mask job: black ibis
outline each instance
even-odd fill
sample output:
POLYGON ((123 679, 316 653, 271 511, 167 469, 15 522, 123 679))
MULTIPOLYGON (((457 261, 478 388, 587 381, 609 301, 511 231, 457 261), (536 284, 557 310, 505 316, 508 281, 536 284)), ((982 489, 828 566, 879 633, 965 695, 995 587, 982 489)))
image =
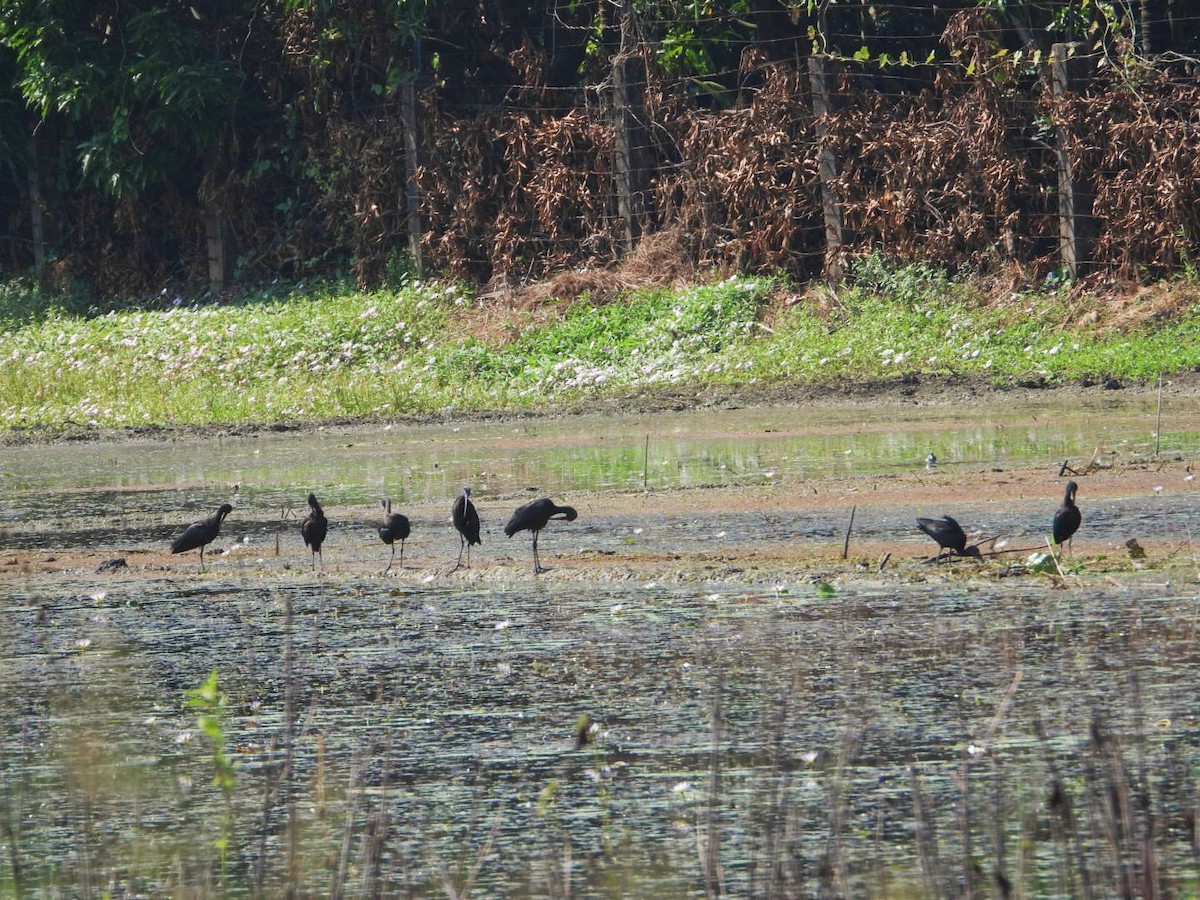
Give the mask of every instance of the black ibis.
POLYGON ((1075 501, 1075 497, 1078 487, 1076 481, 1070 480, 1066 483, 1064 497, 1062 503, 1054 514, 1052 528, 1052 537, 1055 545, 1060 545, 1066 543, 1070 546, 1070 541, 1081 525, 1082 521, 1082 515, 1075 501))
POLYGON ((945 551, 962 556, 967 556, 982 559, 978 546, 966 546, 967 538, 965 532, 957 521, 949 515, 945 515, 941 518, 917 518, 917 525, 925 533, 936 541, 939 547, 939 551, 936 559, 941 559, 945 551))
POLYGON ((470 498, 471 487, 464 487, 461 493, 454 503, 452 510, 452 521, 454 526, 460 534, 460 553, 455 569, 461 567, 464 547, 467 555, 467 563, 465 567, 469 568, 470 545, 480 544, 480 522, 477 510, 470 498))
POLYGON ((313 557, 313 568, 315 572, 317 556, 321 554, 321 548, 328 531, 328 522, 314 493, 309 493, 307 500, 311 512, 301 521, 301 532, 306 546, 310 547, 313 557))
POLYGON ((400 567, 403 568, 403 561, 404 543, 410 534, 411 530, 409 519, 404 515, 391 512, 391 500, 382 500, 381 504, 385 512, 384 525, 377 530, 381 540, 392 547, 392 555, 388 565, 385 569, 385 573, 389 570, 395 558, 395 542, 400 541, 400 567))
POLYGON ((217 537, 224 517, 233 511, 233 507, 225 502, 212 516, 194 523, 189 526, 180 537, 175 540, 171 547, 172 554, 178 554, 199 548, 200 552, 200 566, 203 570, 204 547, 217 537))
POLYGON ((531 530, 533 537, 534 575, 544 571, 540 565, 537 546, 539 534, 552 518, 560 517, 569 522, 577 519, 577 511, 571 506, 558 506, 550 498, 542 498, 526 504, 516 510, 505 527, 505 534, 509 537, 520 531, 531 530))

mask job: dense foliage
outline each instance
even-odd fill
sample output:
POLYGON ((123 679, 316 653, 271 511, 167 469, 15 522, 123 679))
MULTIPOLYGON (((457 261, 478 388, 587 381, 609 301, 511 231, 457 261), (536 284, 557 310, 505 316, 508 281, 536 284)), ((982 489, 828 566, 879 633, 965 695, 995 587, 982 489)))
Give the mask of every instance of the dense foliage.
MULTIPOLYGON (((646 100, 660 109, 747 109, 764 75, 745 60, 796 62, 817 51, 888 69, 901 65, 899 91, 923 89, 925 74, 904 86, 918 61, 970 69, 973 40, 990 56, 1043 53, 1053 40, 1079 38, 1106 52, 1186 50, 1195 42, 1196 21, 1182 16, 1181 4, 1147 0, 1129 17, 1106 4, 953 2, 928 6, 764 0, 588 2, 534 6, 503 2, 462 6, 431 0, 222 0, 204 5, 172 0, 126 0, 100 5, 74 0, 13 0, 0 8, 0 266, 17 274, 36 266, 52 286, 80 282, 104 294, 150 291, 167 281, 203 283, 208 275, 207 231, 219 220, 232 236, 238 278, 305 273, 354 273, 362 284, 377 284, 407 267, 404 104, 418 104, 431 167, 445 161, 441 149, 470 153, 445 136, 469 117, 518 110, 534 125, 547 117, 595 118, 604 128, 590 137, 598 153, 608 153, 606 111, 615 102, 608 84, 624 36, 632 36, 654 79, 646 100), (968 39, 946 43, 945 30, 962 14, 983 15, 968 39)), ((491 206, 527 213, 509 194, 535 174, 580 166, 571 187, 581 199, 608 177, 603 163, 569 145, 524 145, 504 128, 481 138, 502 148, 500 164, 481 152, 473 174, 491 206)), ((556 226, 561 231, 531 250, 539 259, 529 273, 572 262, 565 245, 596 246, 600 259, 615 252, 605 232, 556 226)), ((427 199, 436 220, 425 223, 434 265, 457 264, 444 230, 466 211, 435 192, 427 199)), ((551 225, 597 214, 579 199, 542 212, 551 225)), ((681 150, 663 147, 665 120, 654 134, 656 164, 673 166, 681 150)), ((507 277, 518 273, 532 248, 510 244, 507 277)), ((525 230, 544 231, 544 223, 531 218, 525 230)), ((471 276, 490 277, 489 263, 471 276)))

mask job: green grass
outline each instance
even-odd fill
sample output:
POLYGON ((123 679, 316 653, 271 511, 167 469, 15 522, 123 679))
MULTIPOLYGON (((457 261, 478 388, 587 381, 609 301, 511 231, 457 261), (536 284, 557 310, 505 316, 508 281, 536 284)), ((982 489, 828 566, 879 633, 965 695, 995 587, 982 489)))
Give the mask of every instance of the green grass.
POLYGON ((398 290, 358 292, 335 286, 247 296, 228 305, 174 306, 164 296, 161 308, 79 312, 11 282, 0 289, 0 428, 299 422, 426 413, 441 410, 522 410, 681 385, 826 384, 931 375, 979 377, 1000 384, 1032 379, 1053 383, 1108 377, 1135 381, 1200 365, 1200 317, 1194 309, 1167 326, 1123 334, 1070 327, 1060 287, 1014 294, 1002 303, 984 303, 969 283, 922 265, 890 267, 868 259, 822 308, 804 298, 765 324, 761 315, 787 286, 767 278, 737 277, 676 292, 646 290, 598 307, 582 298, 553 323, 528 329, 512 342, 487 342, 470 336, 476 301, 460 285, 415 282, 398 290))

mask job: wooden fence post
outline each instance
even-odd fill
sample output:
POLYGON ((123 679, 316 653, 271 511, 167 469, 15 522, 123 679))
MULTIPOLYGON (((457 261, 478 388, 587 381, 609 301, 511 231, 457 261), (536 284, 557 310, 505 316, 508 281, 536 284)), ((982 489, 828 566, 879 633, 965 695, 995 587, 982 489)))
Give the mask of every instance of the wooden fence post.
POLYGON ((203 212, 208 252, 208 268, 210 288, 214 294, 222 293, 231 285, 233 270, 233 255, 225 215, 214 207, 206 207, 203 212))
POLYGON ((420 205, 420 196, 416 173, 420 163, 417 105, 416 79, 419 73, 420 58, 418 49, 417 58, 417 69, 410 80, 406 81, 402 87, 401 102, 405 149, 405 185, 404 208, 406 217, 408 250, 416 273, 421 276, 424 269, 421 245, 423 226, 420 205))
POLYGON ((42 190, 40 172, 40 161, 36 133, 30 135, 27 142, 28 160, 27 183, 32 245, 35 271, 42 274, 46 261, 47 239, 47 227, 45 211, 45 201, 42 190))
MULTIPOLYGON (((1067 148, 1067 129, 1059 124, 1056 128, 1056 149, 1058 184, 1059 253, 1061 263, 1072 279, 1086 273, 1090 260, 1091 248, 1095 230, 1092 216, 1094 196, 1094 190, 1087 176, 1076 170, 1067 148)), ((1061 99, 1070 89, 1072 77, 1078 78, 1081 60, 1070 53, 1077 45, 1058 43, 1052 45, 1050 59, 1052 96, 1061 99)))
POLYGON ((807 59, 815 129, 819 146, 818 155, 818 172, 821 188, 821 199, 824 223, 825 239, 824 274, 829 280, 838 281, 843 277, 842 251, 845 241, 844 228, 840 205, 834 185, 837 175, 836 157, 826 144, 828 133, 826 118, 833 110, 831 80, 824 56, 810 55, 807 59))
POLYGON ((650 227, 649 176, 647 160, 648 134, 645 126, 644 99, 645 81, 643 63, 639 50, 631 0, 623 0, 620 5, 620 47, 612 62, 614 129, 614 186, 617 197, 618 213, 622 223, 623 250, 627 253, 632 252, 642 234, 650 227))

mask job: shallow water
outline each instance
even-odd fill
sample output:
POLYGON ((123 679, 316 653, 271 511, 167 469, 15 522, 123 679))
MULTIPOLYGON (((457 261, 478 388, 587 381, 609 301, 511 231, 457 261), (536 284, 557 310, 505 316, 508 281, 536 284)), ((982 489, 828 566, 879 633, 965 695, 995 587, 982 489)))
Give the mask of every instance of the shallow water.
MULTIPOLYGON (((2 450, 8 546, 135 548, 171 537, 185 502, 205 514, 236 484, 245 554, 203 575, 181 568, 97 579, 84 574, 7 576, 0 583, 3 746, 0 812, 17 825, 7 845, 22 867, 0 870, 0 892, 110 887, 146 897, 201 884, 211 894, 277 893, 290 882, 309 894, 450 895, 555 897, 706 896, 702 847, 714 842, 725 892, 733 895, 926 894, 956 890, 966 837, 983 872, 995 869, 995 822, 1001 822, 1004 864, 1030 894, 1069 896, 1075 845, 1057 843, 1045 801, 1055 765, 1067 777, 1080 822, 1102 822, 1098 798, 1117 782, 1089 737, 1094 726, 1119 736, 1117 755, 1152 786, 1161 856, 1187 871, 1184 811, 1197 801, 1190 767, 1200 749, 1197 589, 1153 575, 1088 580, 1067 591, 1039 578, 989 579, 924 570, 905 579, 836 572, 832 584, 760 583, 731 574, 650 583, 614 567, 611 580, 379 578, 337 568, 317 577, 271 557, 271 511, 317 485, 328 504, 375 503, 379 495, 446 502, 468 480, 483 497, 532 485, 554 492, 640 486, 646 433, 658 485, 725 484, 827 472, 876 472, 917 465, 935 440, 941 465, 1054 463, 1094 451, 1146 452, 1146 409, 1120 407, 1061 415, 1005 409, 969 428, 953 425, 952 410, 883 425, 897 411, 827 410, 812 431, 778 422, 798 412, 740 410, 647 418, 345 431, 164 444, 76 445, 2 450), (214 749, 185 698, 214 670, 228 699, 221 730, 236 779, 227 804, 213 782, 214 749), (574 749, 576 719, 587 712, 599 726, 591 745, 574 749), (940 863, 922 866, 915 846, 928 823, 940 863), (24 528, 51 511, 50 525, 24 528)), ((569 546, 598 553, 627 542, 665 551, 723 542, 744 546, 838 534, 844 523, 816 514, 610 517, 573 522, 569 546)), ((1174 528, 1191 513, 1188 493, 1089 505, 1088 531, 1174 528)), ((911 510, 885 509, 859 520, 863 537, 911 534, 911 510)), ((366 530, 338 536, 330 556, 378 554, 381 545, 366 530)), ((1078 836, 1101 881, 1108 870, 1101 827, 1078 836)), ((1020 528, 1033 502, 987 513, 987 526, 1020 528)), ((1190 431, 1171 433, 1177 451, 1193 439, 1190 431)), ((566 541, 547 532, 542 552, 566 541)))
MULTIPOLYGON (((1154 453, 1155 401, 1116 393, 1062 410, 1051 406, 1000 404, 969 408, 890 405, 875 408, 763 409, 705 410, 648 416, 535 419, 455 426, 384 426, 162 442, 82 443, 0 448, 0 483, 5 489, 0 511, 0 547, 51 549, 92 545, 101 533, 117 550, 168 539, 183 523, 208 514, 221 503, 232 499, 240 517, 259 524, 245 529, 252 540, 276 529, 261 524, 284 513, 304 515, 304 497, 314 489, 326 507, 373 505, 386 495, 398 504, 449 501, 468 483, 478 501, 526 490, 562 495, 574 491, 754 484, 802 484, 804 478, 834 474, 869 475, 920 469, 930 449, 937 453, 939 472, 1036 464, 1055 466, 1068 459, 1081 464, 1093 457, 1122 462, 1154 453)), ((1191 398, 1167 398, 1160 452, 1190 459, 1200 438, 1200 403, 1191 398)), ((842 529, 841 523, 821 523, 811 530, 842 529)))

